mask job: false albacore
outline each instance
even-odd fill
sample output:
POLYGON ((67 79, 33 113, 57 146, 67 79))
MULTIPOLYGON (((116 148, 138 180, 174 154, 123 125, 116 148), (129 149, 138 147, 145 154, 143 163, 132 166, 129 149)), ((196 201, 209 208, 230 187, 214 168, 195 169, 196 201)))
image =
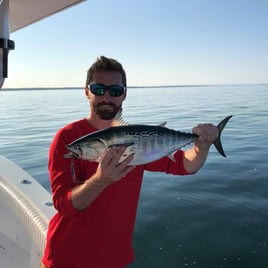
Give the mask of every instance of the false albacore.
MULTIPOLYGON (((163 124, 159 126, 143 125, 124 125, 111 127, 91 133, 80 138, 67 145, 66 147, 70 152, 63 157, 71 157, 91 161, 100 162, 109 149, 114 146, 123 146, 127 148, 123 156, 121 157, 120 162, 124 160, 128 155, 132 154, 135 156, 129 165, 140 165, 152 162, 166 156, 175 161, 174 154, 177 150, 191 143, 195 142, 198 137, 196 134, 182 132, 167 128, 163 124)), ((219 133, 218 137, 213 143, 218 151, 222 156, 226 157, 220 140, 222 131, 229 120, 233 116, 228 116, 217 125, 219 133)))

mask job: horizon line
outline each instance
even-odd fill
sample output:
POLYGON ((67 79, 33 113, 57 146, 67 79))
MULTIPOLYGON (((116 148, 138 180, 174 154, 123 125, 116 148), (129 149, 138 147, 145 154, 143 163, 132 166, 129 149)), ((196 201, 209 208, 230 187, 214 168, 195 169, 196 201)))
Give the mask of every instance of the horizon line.
MULTIPOLYGON (((226 83, 220 84, 222 83, 216 84, 218 83, 212 84, 188 84, 168 85, 155 85, 135 86, 127 86, 127 88, 159 88, 164 87, 162 88, 181 87, 201 87, 220 86, 245 86, 264 85, 268 85, 268 82, 264 82, 266 83, 226 83)), ((11 90, 30 90, 47 89, 45 90, 52 89, 50 90, 57 89, 80 89, 85 87, 75 86, 54 86, 44 87, 40 86, 38 87, 14 87, 2 88, 0 91, 11 90)))

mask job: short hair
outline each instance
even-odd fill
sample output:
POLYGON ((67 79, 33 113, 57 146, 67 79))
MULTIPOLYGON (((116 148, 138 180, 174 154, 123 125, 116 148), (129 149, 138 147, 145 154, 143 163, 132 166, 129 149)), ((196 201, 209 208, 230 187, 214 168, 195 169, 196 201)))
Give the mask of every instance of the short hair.
POLYGON ((126 87, 127 82, 126 81, 126 74, 124 69, 121 63, 114 59, 105 57, 106 56, 101 56, 97 58, 96 62, 91 65, 87 72, 86 86, 87 88, 93 78, 94 73, 100 71, 117 71, 121 74, 124 87, 126 87))

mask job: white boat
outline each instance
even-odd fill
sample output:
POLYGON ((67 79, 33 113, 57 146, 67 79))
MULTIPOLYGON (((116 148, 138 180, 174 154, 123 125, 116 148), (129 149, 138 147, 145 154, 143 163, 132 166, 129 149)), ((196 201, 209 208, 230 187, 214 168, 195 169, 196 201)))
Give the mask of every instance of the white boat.
POLYGON ((45 243, 47 228, 49 220, 55 212, 51 200, 51 194, 42 187, 36 180, 10 160, 0 155, 0 213, 1 217, 0 224, 0 267, 7 268, 28 268, 39 267, 45 243))
MULTIPOLYGON (((55 212, 51 200, 51 194, 45 189, 32 177, 29 174, 14 163, 3 156, 0 156, 0 268, 34 268, 39 267, 45 244, 48 222, 55 212)), ((5 41, 9 40, 9 32, 15 31, 46 17, 85 0, 22 0, 0 0, 0 34, 1 41, 5 41)))

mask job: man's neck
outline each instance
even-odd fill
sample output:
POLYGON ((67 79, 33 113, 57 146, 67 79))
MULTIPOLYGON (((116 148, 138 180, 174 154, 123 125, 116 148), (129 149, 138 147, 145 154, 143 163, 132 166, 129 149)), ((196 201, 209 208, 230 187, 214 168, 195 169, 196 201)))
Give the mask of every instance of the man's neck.
POLYGON ((88 123, 95 127, 95 128, 101 130, 99 129, 109 128, 107 127, 115 126, 114 120, 103 120, 98 117, 95 115, 89 115, 87 118, 88 123))

